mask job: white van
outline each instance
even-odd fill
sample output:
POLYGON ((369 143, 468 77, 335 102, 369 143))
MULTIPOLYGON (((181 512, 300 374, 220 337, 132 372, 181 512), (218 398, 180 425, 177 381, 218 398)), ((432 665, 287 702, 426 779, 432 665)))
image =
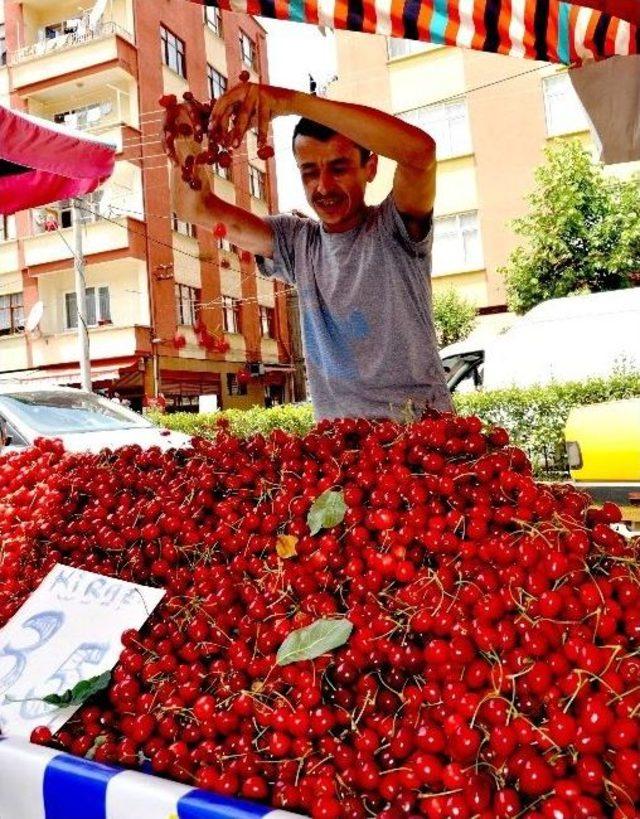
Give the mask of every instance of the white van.
POLYGON ((629 289, 548 300, 533 308, 501 335, 475 341, 471 339, 445 347, 440 353, 451 391, 466 392, 482 388, 489 390, 515 386, 519 387, 556 382, 580 381, 590 378, 610 375, 616 369, 640 369, 640 288, 629 289))

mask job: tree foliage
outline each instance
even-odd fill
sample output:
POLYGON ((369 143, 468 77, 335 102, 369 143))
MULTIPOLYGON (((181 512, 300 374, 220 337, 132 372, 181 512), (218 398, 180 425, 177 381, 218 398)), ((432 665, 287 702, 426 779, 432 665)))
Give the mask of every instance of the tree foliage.
POLYGON ((623 180, 605 175, 601 165, 595 164, 588 153, 577 140, 552 143, 545 151, 546 162, 535 171, 536 187, 528 198, 530 210, 527 215, 514 221, 515 232, 525 240, 511 255, 507 264, 501 271, 506 279, 508 305, 520 315, 544 300, 580 293, 612 290, 631 286, 631 274, 640 271, 640 185, 637 178, 623 180))
POLYGON ((476 310, 473 304, 465 299, 452 287, 439 293, 434 293, 433 302, 433 315, 438 343, 442 347, 465 339, 474 328, 477 320, 476 310))

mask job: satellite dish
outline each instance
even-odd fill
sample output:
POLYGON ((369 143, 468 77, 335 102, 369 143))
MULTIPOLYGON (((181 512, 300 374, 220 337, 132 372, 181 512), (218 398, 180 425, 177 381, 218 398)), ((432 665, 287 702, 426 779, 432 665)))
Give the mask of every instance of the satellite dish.
POLYGON ((42 319, 44 310, 44 305, 42 301, 37 301, 30 310, 25 323, 25 328, 27 332, 32 333, 37 329, 42 319))

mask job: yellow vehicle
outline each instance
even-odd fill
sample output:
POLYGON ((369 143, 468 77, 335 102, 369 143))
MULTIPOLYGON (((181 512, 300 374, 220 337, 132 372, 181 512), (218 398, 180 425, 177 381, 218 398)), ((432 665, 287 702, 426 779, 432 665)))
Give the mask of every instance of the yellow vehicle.
POLYGON ((635 398, 573 408, 570 413, 565 429, 565 440, 571 476, 576 485, 590 494, 596 502, 613 501, 622 507, 624 520, 633 524, 633 528, 640 528, 640 398, 635 398))

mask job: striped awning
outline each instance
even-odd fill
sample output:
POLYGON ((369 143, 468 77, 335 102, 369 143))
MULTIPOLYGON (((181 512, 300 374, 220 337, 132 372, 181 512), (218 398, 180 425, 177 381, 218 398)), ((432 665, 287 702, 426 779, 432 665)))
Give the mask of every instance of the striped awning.
POLYGON ((190 0, 197 3, 236 12, 319 25, 324 27, 373 33, 520 57, 574 65, 618 55, 636 54, 640 52, 640 0, 577 0, 573 4, 553 0, 190 0))

